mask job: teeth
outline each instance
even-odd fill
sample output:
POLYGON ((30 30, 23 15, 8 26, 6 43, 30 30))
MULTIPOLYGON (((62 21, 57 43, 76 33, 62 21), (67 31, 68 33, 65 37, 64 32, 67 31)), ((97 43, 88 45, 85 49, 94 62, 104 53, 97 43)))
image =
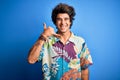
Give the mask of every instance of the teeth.
POLYGON ((63 27, 65 27, 65 25, 60 26, 63 27))

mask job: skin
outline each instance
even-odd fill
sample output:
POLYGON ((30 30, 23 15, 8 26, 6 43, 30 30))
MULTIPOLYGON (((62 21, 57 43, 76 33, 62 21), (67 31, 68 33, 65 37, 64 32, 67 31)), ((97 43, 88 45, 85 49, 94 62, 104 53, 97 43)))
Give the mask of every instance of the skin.
MULTIPOLYGON (((45 23, 44 24, 44 30, 42 34, 40 35, 43 35, 46 39, 46 41, 48 37, 53 36, 60 38, 60 39, 63 44, 67 44, 66 43, 70 37, 71 35, 70 26, 71 24, 69 15, 66 13, 59 13, 57 16, 56 20, 56 24, 55 24, 57 28, 58 32, 58 34, 56 34, 53 28, 49 26, 47 27, 45 23)), ((40 39, 38 39, 31 49, 30 49, 28 57, 28 62, 31 64, 33 64, 37 62, 38 60, 38 58, 40 54, 41 49, 45 41, 40 39)), ((81 77, 82 75, 82 80, 88 80, 89 74, 87 73, 89 73, 88 69, 84 69, 86 70, 82 70, 81 77)))
POLYGON ((61 41, 64 45, 66 43, 69 38, 71 34, 70 29, 70 24, 71 24, 69 15, 65 13, 61 13, 57 15, 56 24, 58 30, 58 34, 61 36, 60 39, 61 37, 61 41))
POLYGON ((87 67, 86 69, 81 71, 81 76, 82 80, 89 80, 89 69, 87 67))

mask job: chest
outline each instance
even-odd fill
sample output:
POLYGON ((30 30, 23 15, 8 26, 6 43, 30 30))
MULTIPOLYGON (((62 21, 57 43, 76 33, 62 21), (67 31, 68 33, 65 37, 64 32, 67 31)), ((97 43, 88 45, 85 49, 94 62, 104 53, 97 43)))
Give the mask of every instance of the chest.
POLYGON ((78 52, 76 51, 76 47, 74 43, 70 42, 68 42, 68 43, 64 45, 60 42, 58 42, 54 44, 53 43, 52 47, 55 53, 56 54, 58 55, 53 57, 55 58, 56 57, 60 57, 64 59, 65 61, 69 62, 70 60, 78 58, 78 52))

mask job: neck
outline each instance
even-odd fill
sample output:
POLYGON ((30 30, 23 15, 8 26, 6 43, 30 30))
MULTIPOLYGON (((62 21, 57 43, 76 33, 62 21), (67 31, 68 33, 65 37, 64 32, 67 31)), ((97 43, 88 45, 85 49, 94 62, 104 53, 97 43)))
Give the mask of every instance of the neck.
POLYGON ((65 44, 69 39, 71 35, 71 31, 69 31, 65 33, 59 33, 59 32, 57 33, 61 35, 61 38, 60 39, 63 44, 65 44))

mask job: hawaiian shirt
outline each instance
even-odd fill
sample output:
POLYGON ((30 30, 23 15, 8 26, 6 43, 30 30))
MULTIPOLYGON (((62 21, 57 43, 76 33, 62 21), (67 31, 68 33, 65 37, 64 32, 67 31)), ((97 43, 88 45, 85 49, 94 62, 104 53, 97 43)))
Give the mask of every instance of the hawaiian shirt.
POLYGON ((88 66, 92 64, 92 59, 86 44, 84 39, 80 37, 76 36, 72 33, 71 37, 69 39, 66 43, 67 44, 63 44, 60 40, 60 39, 57 38, 52 36, 53 37, 50 37, 48 41, 44 43, 44 44, 41 51, 40 52, 39 60, 37 61, 42 61, 42 68, 44 80, 81 80, 81 70, 84 69, 88 68, 88 66))

